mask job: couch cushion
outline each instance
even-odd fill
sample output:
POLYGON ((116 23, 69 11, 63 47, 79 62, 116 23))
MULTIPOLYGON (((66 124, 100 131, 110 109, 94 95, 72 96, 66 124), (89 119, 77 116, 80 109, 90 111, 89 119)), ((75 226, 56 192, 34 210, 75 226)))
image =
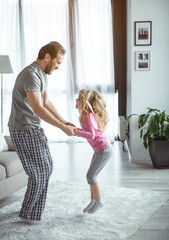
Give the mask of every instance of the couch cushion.
POLYGON ((14 175, 19 172, 23 170, 23 168, 22 164, 17 155, 16 152, 12 151, 8 151, 6 152, 1 152, 0 155, 0 164, 4 166, 6 170, 6 173, 7 177, 13 176, 14 175))
POLYGON ((0 165, 0 180, 7 178, 6 177, 6 172, 4 166, 0 165))
POLYGON ((3 135, 2 134, 1 132, 0 135, 0 152, 4 151, 8 151, 8 146, 5 140, 3 135))

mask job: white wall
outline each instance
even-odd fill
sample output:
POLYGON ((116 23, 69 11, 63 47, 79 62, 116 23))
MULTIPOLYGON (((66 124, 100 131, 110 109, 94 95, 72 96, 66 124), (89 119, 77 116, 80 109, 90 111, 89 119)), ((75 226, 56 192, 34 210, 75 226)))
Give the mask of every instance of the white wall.
MULTIPOLYGON (((127 57, 128 61, 127 72, 127 115, 130 115, 132 113, 136 113, 140 114, 146 112, 146 108, 149 107, 156 108, 160 110, 166 110, 167 114, 169 114, 169 0, 128 0, 128 7, 127 26, 128 30, 127 57), (152 46, 134 46, 134 21, 152 21, 152 46), (151 51, 151 71, 135 71, 135 51, 151 51)), ((131 159, 134 160, 149 159, 149 153, 145 150, 143 146, 142 141, 139 136, 139 131, 137 125, 137 118, 133 117, 131 121, 130 145, 131 155, 131 159)))

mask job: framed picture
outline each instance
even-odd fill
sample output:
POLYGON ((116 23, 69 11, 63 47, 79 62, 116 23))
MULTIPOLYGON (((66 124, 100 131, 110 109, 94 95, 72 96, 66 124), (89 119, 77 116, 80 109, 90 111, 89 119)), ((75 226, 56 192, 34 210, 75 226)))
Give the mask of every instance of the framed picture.
POLYGON ((147 46, 152 44, 152 22, 150 21, 136 21, 135 24, 135 45, 138 46, 145 46, 145 45, 147 46))
POLYGON ((136 71, 146 71, 150 70, 150 51, 137 51, 135 52, 136 62, 136 71))

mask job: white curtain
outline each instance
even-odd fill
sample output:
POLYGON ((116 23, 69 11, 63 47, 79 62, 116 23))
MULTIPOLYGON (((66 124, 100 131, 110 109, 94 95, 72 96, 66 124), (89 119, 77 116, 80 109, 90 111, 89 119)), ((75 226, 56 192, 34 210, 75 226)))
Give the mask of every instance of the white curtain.
MULTIPOLYGON (((20 72, 22 68, 36 60, 40 48, 47 43, 51 41, 57 41, 63 45, 67 51, 65 58, 59 70, 54 72, 49 78, 49 83, 48 87, 50 99, 52 100, 58 110, 65 118, 79 126, 78 117, 78 113, 75 107, 75 100, 80 89, 85 88, 96 89, 104 95, 107 103, 110 120, 107 131, 113 141, 117 123, 117 103, 114 92, 114 75, 113 50, 112 21, 111 0, 0 0, 0 18, 3 23, 3 29, 1 30, 0 41, 3 45, 0 44, 0 54, 9 54, 11 59, 12 66, 14 70, 14 74, 8 75, 8 79, 5 86, 6 91, 5 106, 10 106, 11 98, 11 93, 16 76, 20 72)), ((42 121, 42 125, 50 141, 71 141, 77 139, 68 137, 59 129, 55 128, 42 121)), ((11 107, 8 107, 4 117, 4 126, 5 132, 8 132, 7 124, 11 107)))
POLYGON ((4 134, 7 134, 8 130, 7 124, 8 122, 9 114, 11 106, 11 100, 12 98, 11 93, 14 83, 14 81, 17 75, 21 68, 20 61, 20 55, 19 57, 20 49, 20 38, 19 17, 19 7, 18 0, 0 0, 0 21, 1 25, 0 30, 0 55, 9 55, 9 56, 13 70, 13 74, 3 74, 3 118, 4 134))
MULTIPOLYGON (((39 49, 44 45, 49 42, 54 41, 58 41, 67 51, 65 58, 58 71, 54 71, 52 75, 48 77, 48 89, 50 98, 55 105, 61 115, 63 115, 65 119, 68 119, 67 92, 67 82, 68 68, 67 64, 68 60, 68 41, 69 37, 68 14, 68 0, 23 0, 22 3, 23 23, 25 56, 25 66, 32 62, 36 60, 38 53, 39 49)), ((66 140, 68 137, 59 129, 53 127, 45 122, 42 122, 42 126, 45 130, 48 137, 51 141, 59 141, 66 140)))
POLYGON ((72 22, 72 33, 73 35, 71 44, 73 48, 74 54, 73 53, 74 59, 73 63, 74 71, 74 76, 73 81, 75 85, 74 89, 78 91, 82 88, 86 88, 93 89, 97 90, 102 93, 106 101, 110 120, 107 129, 107 133, 112 140, 114 139, 115 111, 114 79, 114 71, 113 50, 112 17, 111 5, 111 1, 107 0, 80 0, 76 1, 73 1, 72 8, 73 13, 72 22))

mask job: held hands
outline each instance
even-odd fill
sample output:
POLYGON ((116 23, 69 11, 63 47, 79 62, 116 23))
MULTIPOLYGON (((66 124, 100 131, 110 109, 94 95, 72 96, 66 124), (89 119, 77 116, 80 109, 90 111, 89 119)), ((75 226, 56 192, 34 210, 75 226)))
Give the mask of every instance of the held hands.
POLYGON ((67 125, 64 131, 68 136, 77 136, 78 134, 78 129, 75 127, 67 125))
POLYGON ((69 136, 75 136, 74 129, 76 128, 74 126, 66 125, 64 125, 64 129, 62 129, 65 133, 66 134, 69 136))
POLYGON ((74 128, 74 133, 76 137, 78 134, 78 129, 76 128, 74 128))
POLYGON ((68 136, 76 136, 78 134, 78 130, 76 126, 72 123, 68 122, 66 122, 64 126, 65 126, 63 130, 68 136))

